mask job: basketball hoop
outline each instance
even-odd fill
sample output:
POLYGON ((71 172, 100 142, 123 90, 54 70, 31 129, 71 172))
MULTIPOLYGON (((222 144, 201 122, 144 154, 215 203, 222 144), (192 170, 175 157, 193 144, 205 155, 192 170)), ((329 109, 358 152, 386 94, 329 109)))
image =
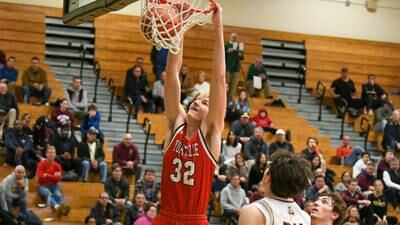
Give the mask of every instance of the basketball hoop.
POLYGON ((154 45, 158 50, 162 48, 168 49, 175 54, 180 51, 180 44, 184 34, 188 30, 192 27, 197 24, 201 25, 205 23, 208 18, 215 9, 216 8, 216 4, 215 0, 142 0, 141 22, 141 32, 148 42, 154 45))

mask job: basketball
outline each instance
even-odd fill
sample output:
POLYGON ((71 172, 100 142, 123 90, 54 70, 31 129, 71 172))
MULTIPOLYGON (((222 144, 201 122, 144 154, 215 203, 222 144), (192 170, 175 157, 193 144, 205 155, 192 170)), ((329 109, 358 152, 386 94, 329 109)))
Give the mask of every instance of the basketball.
POLYGON ((142 18, 141 25, 141 30, 144 35, 148 40, 152 41, 152 31, 153 23, 155 23, 157 29, 160 36, 168 40, 173 38, 181 29, 181 19, 177 14, 175 8, 167 8, 169 9, 158 7, 160 8, 151 8, 147 10, 142 18))

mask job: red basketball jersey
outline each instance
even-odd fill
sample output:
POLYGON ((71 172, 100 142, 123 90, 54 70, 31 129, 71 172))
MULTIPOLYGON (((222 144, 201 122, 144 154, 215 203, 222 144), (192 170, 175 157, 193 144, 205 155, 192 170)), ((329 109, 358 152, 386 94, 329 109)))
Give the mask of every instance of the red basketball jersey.
POLYGON ((200 130, 188 140, 185 136, 186 124, 183 124, 176 129, 169 144, 165 149, 163 157, 163 165, 161 181, 161 210, 177 214, 194 215, 206 214, 208 204, 213 180, 213 176, 216 166, 216 162, 211 153, 200 130))

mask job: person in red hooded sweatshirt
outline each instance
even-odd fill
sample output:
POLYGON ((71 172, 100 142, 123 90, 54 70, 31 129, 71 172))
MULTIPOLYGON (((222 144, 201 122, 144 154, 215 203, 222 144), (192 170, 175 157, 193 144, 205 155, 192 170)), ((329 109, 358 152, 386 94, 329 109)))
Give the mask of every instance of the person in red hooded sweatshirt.
POLYGON ((264 131, 269 132, 270 132, 273 134, 275 134, 277 130, 274 126, 272 119, 269 117, 268 116, 268 111, 265 109, 263 108, 259 109, 259 110, 257 115, 251 118, 251 120, 255 125, 256 126, 262 127, 264 131))

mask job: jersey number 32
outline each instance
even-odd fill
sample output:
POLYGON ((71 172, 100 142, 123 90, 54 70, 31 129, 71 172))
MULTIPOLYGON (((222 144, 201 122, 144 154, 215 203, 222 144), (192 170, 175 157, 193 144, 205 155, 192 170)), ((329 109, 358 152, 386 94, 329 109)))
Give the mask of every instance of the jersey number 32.
POLYGON ((191 161, 186 161, 183 165, 182 163, 181 159, 177 158, 175 158, 172 163, 175 167, 175 171, 174 174, 170 174, 170 178, 172 182, 178 183, 182 181, 185 185, 193 186, 194 184, 194 178, 192 177, 195 171, 195 164, 191 161), (182 166, 184 166, 185 169, 183 173, 183 180, 182 177, 182 171, 181 173, 182 166))

